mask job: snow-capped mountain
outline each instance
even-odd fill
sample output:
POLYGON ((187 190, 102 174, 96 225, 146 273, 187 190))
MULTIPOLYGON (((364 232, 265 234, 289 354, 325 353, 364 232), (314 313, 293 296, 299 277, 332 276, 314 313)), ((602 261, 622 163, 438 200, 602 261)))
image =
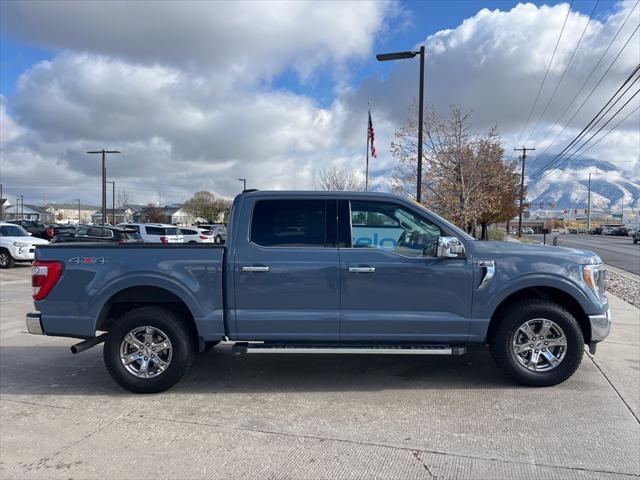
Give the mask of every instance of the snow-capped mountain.
POLYGON ((527 188, 527 200, 534 205, 544 202, 546 208, 552 202, 556 202, 556 208, 583 208, 587 206, 588 186, 589 173, 591 173, 591 200, 593 209, 612 211, 620 211, 624 197, 624 208, 640 209, 640 179, 619 168, 613 163, 586 157, 572 158, 568 162, 562 161, 553 167, 551 173, 541 178, 537 173, 553 159, 555 155, 528 156, 526 166, 527 188))

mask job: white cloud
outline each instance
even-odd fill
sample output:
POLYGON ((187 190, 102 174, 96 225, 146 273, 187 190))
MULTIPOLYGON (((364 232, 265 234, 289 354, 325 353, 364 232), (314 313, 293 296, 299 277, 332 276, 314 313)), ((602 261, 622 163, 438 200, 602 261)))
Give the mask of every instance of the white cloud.
POLYGON ((374 34, 380 30, 386 15, 398 13, 391 1, 331 2, 247 1, 239 2, 206 1, 80 2, 72 0, 56 0, 43 2, 2 2, 2 29, 32 44, 62 49, 106 54, 133 62, 168 64, 188 69, 201 70, 206 67, 239 80, 248 80, 273 75, 289 66, 305 78, 321 65, 340 64, 351 58, 362 58, 370 53, 374 34))

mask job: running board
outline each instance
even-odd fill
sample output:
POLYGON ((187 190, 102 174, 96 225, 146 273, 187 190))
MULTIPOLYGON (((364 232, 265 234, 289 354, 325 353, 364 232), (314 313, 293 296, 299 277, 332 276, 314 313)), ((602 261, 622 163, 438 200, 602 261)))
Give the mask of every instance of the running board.
POLYGON ((253 353, 266 354, 383 354, 440 355, 462 355, 466 353, 466 346, 436 345, 344 345, 338 345, 318 344, 314 345, 296 344, 254 343, 239 342, 233 345, 232 352, 240 354, 249 354, 253 353))

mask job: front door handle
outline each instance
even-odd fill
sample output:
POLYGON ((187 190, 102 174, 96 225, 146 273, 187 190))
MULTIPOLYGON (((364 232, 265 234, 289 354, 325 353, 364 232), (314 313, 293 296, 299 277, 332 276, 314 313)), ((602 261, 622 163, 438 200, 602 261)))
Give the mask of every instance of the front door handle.
POLYGON ((267 266, 244 266, 240 268, 242 272, 269 272, 270 268, 267 266))
POLYGON ((348 267, 348 272, 351 273, 374 273, 375 271, 375 267, 348 267))

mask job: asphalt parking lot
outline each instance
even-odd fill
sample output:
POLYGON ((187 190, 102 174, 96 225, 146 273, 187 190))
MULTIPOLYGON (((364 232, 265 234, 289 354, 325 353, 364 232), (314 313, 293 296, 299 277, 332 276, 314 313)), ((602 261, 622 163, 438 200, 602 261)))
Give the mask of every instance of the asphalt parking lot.
POLYGON ((127 393, 114 384, 103 367, 100 346, 75 356, 67 349, 75 340, 25 335, 24 314, 31 310, 29 267, 0 271, 0 477, 17 479, 154 478, 325 478, 329 479, 414 478, 423 479, 478 478, 619 479, 640 477, 640 310, 611 297, 615 322, 612 333, 593 359, 585 354, 581 367, 569 381, 553 388, 533 389, 512 385, 496 370, 486 349, 480 348, 462 357, 268 355, 234 356, 226 344, 200 355, 194 368, 178 386, 160 395, 142 396, 127 393))
MULTIPOLYGON (((634 244, 632 237, 605 236, 601 235, 571 234, 554 234, 552 235, 547 235, 547 243, 551 244, 554 236, 558 236, 561 246, 566 247, 590 250, 600 256, 604 263, 640 276, 640 245, 634 244)), ((543 235, 536 235, 527 235, 525 236, 543 242, 543 235)))

